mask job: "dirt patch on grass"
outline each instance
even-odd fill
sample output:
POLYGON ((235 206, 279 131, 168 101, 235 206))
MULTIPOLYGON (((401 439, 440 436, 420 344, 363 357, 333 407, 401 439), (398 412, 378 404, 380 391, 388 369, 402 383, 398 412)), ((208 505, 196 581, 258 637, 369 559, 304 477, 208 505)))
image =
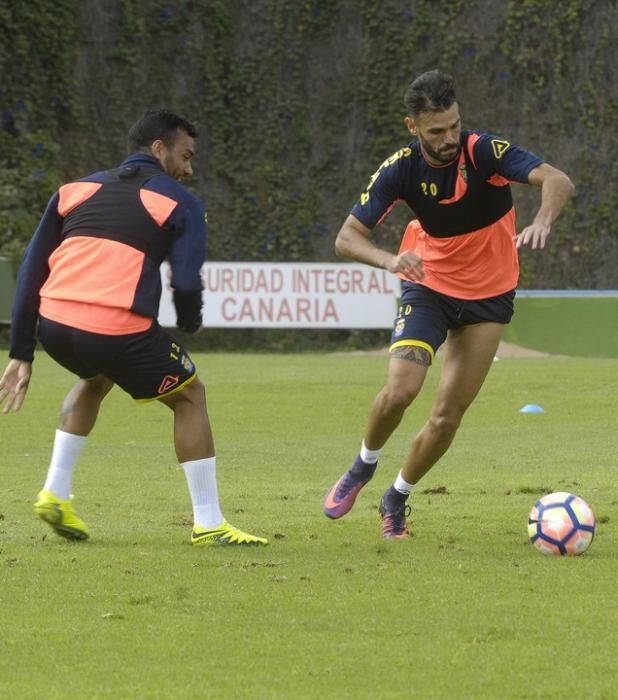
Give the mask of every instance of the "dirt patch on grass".
POLYGON ((499 359, 514 358, 543 358, 553 356, 549 353, 531 349, 505 342, 501 342, 496 355, 499 359))

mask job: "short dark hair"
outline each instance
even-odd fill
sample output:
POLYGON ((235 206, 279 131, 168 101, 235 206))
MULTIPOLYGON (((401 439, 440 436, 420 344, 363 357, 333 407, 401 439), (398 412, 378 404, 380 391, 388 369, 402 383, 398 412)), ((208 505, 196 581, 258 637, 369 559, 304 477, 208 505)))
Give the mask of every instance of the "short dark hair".
POLYGON ((437 69, 423 73, 410 84, 404 96, 404 103, 410 115, 415 117, 424 112, 437 112, 447 110, 456 100, 453 78, 437 69))
POLYGON ((156 140, 160 139, 168 146, 174 143, 176 136, 176 131, 180 129, 195 139, 198 135, 196 127, 190 122, 182 117, 166 109, 159 108, 147 110, 138 121, 133 124, 128 133, 127 144, 129 154, 147 148, 156 140))

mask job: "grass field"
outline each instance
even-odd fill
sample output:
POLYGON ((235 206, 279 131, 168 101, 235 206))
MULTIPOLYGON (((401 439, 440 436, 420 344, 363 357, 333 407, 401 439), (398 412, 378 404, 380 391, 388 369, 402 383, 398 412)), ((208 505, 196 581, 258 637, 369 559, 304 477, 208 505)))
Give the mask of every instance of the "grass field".
POLYGON ((225 514, 232 523, 271 538, 268 548, 197 550, 188 545, 191 511, 183 473, 176 464, 171 445, 171 415, 162 405, 136 406, 118 389, 111 393, 78 467, 74 486, 78 511, 92 529, 88 543, 65 543, 33 516, 31 505, 46 472, 60 401, 73 380, 40 353, 28 399, 19 415, 0 416, 2 494, 0 508, 0 698, 66 699, 396 698, 617 698, 615 657, 618 646, 617 579, 617 433, 618 359, 509 359, 496 362, 479 398, 469 412, 450 452, 423 480, 413 498, 413 537, 406 542, 381 539, 376 503, 397 472, 411 436, 424 420, 439 372, 437 361, 422 395, 384 451, 376 476, 347 517, 332 523, 320 513, 323 494, 356 455, 370 402, 385 379, 385 357, 325 355, 194 355, 206 383, 217 444, 220 491, 225 514), (526 539, 527 514, 537 497, 552 490, 574 490, 591 504, 599 521, 596 539, 583 557, 545 558, 526 539), (544 406, 542 416, 517 413, 526 402, 544 406))

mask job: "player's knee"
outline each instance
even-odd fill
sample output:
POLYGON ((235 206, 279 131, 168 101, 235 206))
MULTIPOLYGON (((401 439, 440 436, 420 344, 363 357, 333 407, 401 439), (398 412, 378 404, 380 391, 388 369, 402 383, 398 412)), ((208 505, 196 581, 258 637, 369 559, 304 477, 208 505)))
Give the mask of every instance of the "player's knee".
POLYGON ((449 437, 455 434, 461 422, 462 414, 458 412, 448 411, 436 411, 429 417, 429 427, 431 431, 445 437, 449 437))
POLYGON ((101 402, 113 387, 114 383, 106 377, 100 375, 92 379, 80 379, 75 389, 78 395, 86 399, 101 402))
POLYGON ((389 384, 385 389, 383 394, 384 402, 388 410, 396 410, 401 411, 407 409, 417 396, 418 391, 414 386, 404 384, 394 385, 389 384))

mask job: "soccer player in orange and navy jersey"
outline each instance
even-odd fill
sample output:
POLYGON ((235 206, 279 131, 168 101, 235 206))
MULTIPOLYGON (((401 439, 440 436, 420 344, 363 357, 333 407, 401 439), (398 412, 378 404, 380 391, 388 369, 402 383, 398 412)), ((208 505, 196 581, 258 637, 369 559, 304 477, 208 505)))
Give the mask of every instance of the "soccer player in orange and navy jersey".
POLYGON ((201 329, 202 286, 201 269, 206 253, 205 209, 201 201, 179 183, 192 172, 196 127, 179 115, 161 109, 148 111, 133 126, 128 134, 129 156, 119 166, 62 186, 53 196, 28 247, 18 277, 11 332, 10 361, 0 381, 0 404, 5 403, 4 413, 21 408, 31 376, 37 325, 40 342, 50 356, 80 379, 65 398, 45 484, 35 504, 35 512, 60 535, 77 541, 89 538, 88 528, 75 512, 71 494, 74 467, 98 415, 101 403, 115 383, 139 402, 158 400, 174 412, 174 448, 186 475, 195 519, 191 539, 193 545, 254 545, 268 542, 235 528, 224 519, 219 505, 214 444, 206 406, 205 391, 189 354, 156 323, 161 293, 160 264, 167 259, 172 271, 171 282, 179 329, 191 334, 201 329))
POLYGON ((408 498, 418 482, 449 448, 464 414, 479 391, 490 368, 504 328, 511 318, 519 270, 517 248, 524 245, 543 249, 552 225, 574 191, 569 176, 531 153, 489 133, 463 130, 452 78, 436 69, 420 75, 409 87, 404 98, 408 113, 404 121, 415 140, 382 162, 336 236, 337 255, 391 271, 403 279, 400 310, 393 327, 387 382, 375 398, 359 453, 349 470, 329 489, 324 502, 324 514, 335 520, 350 511, 359 492, 374 474, 380 452, 420 390, 436 352, 447 338, 441 378, 428 420, 415 437, 401 470, 380 501, 383 537, 401 539, 409 536, 406 519, 408 498), (371 231, 398 200, 406 202, 416 217, 407 227, 397 255, 377 247, 370 240, 371 231), (532 222, 517 235, 510 182, 527 183, 541 188, 541 204, 532 222))

